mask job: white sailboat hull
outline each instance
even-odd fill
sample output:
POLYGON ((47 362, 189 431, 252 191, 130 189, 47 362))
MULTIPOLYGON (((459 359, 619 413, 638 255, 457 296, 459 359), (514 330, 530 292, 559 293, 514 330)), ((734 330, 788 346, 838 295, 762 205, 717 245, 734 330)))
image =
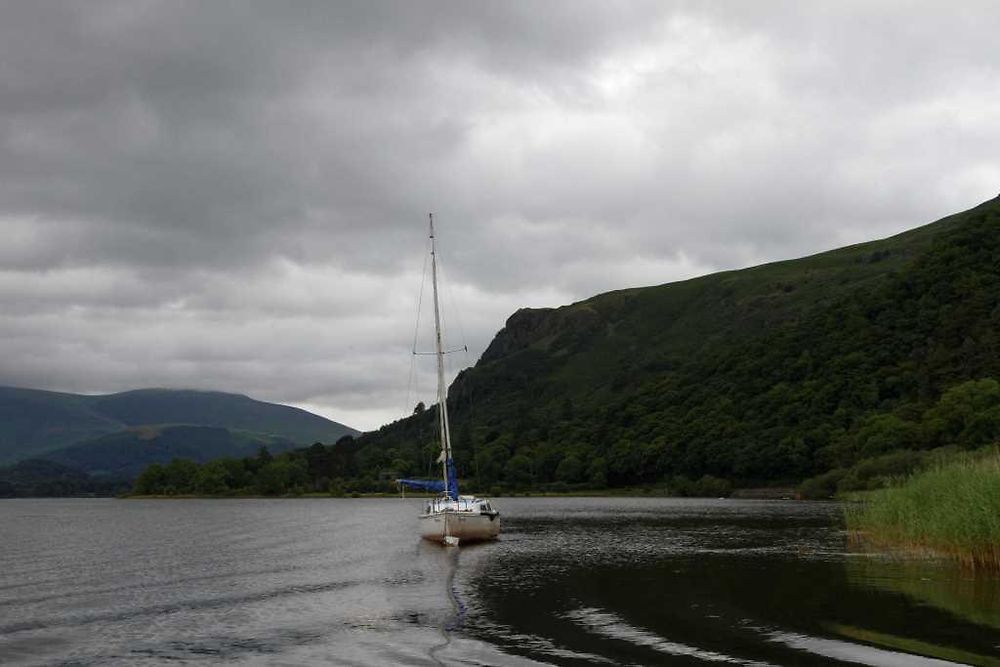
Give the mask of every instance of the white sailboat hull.
POLYGON ((457 538, 462 543, 495 539, 500 533, 500 518, 498 514, 484 514, 476 512, 447 510, 422 514, 419 521, 421 538, 442 543, 448 543, 447 537, 457 538))

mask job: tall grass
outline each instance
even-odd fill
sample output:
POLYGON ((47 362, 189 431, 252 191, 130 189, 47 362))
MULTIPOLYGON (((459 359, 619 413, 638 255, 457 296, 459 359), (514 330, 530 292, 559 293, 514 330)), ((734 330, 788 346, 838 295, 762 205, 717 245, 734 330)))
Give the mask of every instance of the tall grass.
POLYGON ((847 508, 847 526, 855 539, 884 546, 933 552, 953 557, 968 567, 1000 570, 1000 448, 995 447, 978 456, 967 456, 915 474, 900 485, 873 492, 863 503, 847 508))

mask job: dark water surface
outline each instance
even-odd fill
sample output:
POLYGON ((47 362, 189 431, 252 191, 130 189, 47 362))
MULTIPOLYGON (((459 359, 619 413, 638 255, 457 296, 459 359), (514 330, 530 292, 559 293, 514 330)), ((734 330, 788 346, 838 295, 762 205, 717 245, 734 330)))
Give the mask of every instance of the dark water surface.
POLYGON ((930 561, 904 561, 848 551, 838 505, 795 502, 660 499, 500 498, 505 532, 498 542, 447 550, 416 538, 419 500, 361 499, 119 501, 115 500, 0 500, 0 664, 129 665, 165 664, 506 665, 530 664, 929 665, 962 663, 1000 666, 1000 576, 970 574, 930 561))

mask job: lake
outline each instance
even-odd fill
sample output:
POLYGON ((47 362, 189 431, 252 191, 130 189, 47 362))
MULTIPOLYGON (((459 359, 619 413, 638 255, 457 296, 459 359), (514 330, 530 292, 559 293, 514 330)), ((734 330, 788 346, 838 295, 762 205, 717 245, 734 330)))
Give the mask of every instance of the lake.
POLYGON ((51 665, 259 664, 264 665, 620 665, 885 665, 1000 664, 1000 576, 981 573, 975 576, 939 562, 854 552, 848 548, 839 505, 829 503, 641 498, 499 498, 505 529, 499 541, 447 550, 416 538, 420 499, 383 499, 167 500, 53 499, 0 500, 0 664, 51 665))

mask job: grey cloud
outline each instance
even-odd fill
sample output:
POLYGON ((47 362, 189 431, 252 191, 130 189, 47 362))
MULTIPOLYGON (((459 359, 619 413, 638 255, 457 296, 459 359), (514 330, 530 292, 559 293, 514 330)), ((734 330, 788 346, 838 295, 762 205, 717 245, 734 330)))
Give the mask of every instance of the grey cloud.
MULTIPOLYGON (((516 307, 564 304, 609 289, 663 282, 817 251, 897 232, 996 195, 1000 149, 1000 62, 994 49, 1000 14, 992 3, 968 3, 943 13, 936 5, 759 3, 395 2, 207 3, 153 1, 0 4, 0 382, 90 392, 157 384, 225 389, 318 408, 355 426, 372 427, 406 409, 405 380, 428 210, 438 215, 445 272, 451 292, 448 321, 464 330, 474 358, 516 307)), ((426 391, 434 384, 427 368, 418 374, 426 391)))

